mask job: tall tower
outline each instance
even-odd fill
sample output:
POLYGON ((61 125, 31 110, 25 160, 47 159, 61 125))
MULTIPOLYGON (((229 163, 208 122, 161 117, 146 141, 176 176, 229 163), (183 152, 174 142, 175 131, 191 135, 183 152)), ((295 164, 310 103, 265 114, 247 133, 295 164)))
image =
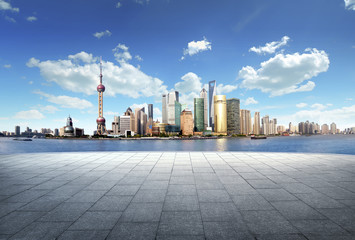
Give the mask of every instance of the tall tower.
POLYGON ((226 96, 224 95, 215 95, 214 98, 214 132, 220 134, 227 135, 227 109, 226 96))
POLYGON ((203 98, 204 100, 204 130, 207 130, 208 124, 208 96, 207 92, 205 88, 203 88, 200 93, 200 98, 203 98))
POLYGON ((212 127, 212 131, 214 131, 214 112, 214 97, 216 94, 216 80, 214 80, 209 82, 209 93, 208 91, 209 97, 209 126, 212 127))
POLYGON ((105 91, 105 87, 102 83, 102 76, 103 78, 102 71, 102 61, 100 58, 100 83, 97 87, 98 95, 98 117, 96 121, 97 123, 97 135, 100 135, 107 134, 107 132, 105 124, 105 119, 103 116, 103 92, 105 91))

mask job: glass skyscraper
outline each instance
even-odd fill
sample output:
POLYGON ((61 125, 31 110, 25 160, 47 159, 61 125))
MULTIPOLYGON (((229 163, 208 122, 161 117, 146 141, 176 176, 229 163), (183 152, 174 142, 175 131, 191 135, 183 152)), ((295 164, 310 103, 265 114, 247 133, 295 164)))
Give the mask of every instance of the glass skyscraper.
POLYGON ((176 127, 180 130, 181 126, 180 113, 181 115, 182 108, 182 104, 177 101, 175 101, 175 123, 176 127))
POLYGON ((203 132, 204 128, 204 98, 194 98, 194 131, 197 132, 203 132))
POLYGON ((224 95, 215 95, 214 98, 214 123, 215 133, 222 134, 227 134, 227 115, 226 96, 224 95))
POLYGON ((209 126, 212 127, 212 131, 214 131, 214 97, 216 94, 216 80, 214 80, 209 82, 209 126))
POLYGON ((230 134, 240 134, 240 100, 236 98, 231 98, 233 99, 227 99, 227 133, 230 134))

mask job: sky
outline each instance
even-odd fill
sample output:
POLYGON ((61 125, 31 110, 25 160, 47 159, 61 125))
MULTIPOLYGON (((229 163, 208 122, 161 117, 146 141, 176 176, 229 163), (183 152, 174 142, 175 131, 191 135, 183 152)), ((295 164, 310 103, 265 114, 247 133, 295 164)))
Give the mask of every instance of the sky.
POLYGON ((279 125, 297 124, 307 120, 321 124, 335 122, 340 130, 355 126, 355 0, 302 0, 296 1, 274 0, 109 0, 102 1, 85 0, 31 0, 0 0, 0 80, 2 85, 0 123, 0 131, 14 131, 15 125, 19 125, 22 132, 27 126, 34 129, 63 127, 69 114, 73 119, 74 127, 84 128, 88 135, 96 129, 96 119, 98 115, 98 100, 96 88, 99 82, 99 63, 102 56, 103 72, 103 84, 107 87, 104 96, 104 116, 109 130, 115 115, 122 115, 128 107, 135 108, 152 103, 154 107, 154 119, 161 119, 161 94, 174 90, 180 91, 180 101, 192 108, 193 98, 199 96, 199 91, 214 79, 217 83, 217 94, 240 99, 242 109, 260 112, 261 117, 267 115, 278 120, 279 125))

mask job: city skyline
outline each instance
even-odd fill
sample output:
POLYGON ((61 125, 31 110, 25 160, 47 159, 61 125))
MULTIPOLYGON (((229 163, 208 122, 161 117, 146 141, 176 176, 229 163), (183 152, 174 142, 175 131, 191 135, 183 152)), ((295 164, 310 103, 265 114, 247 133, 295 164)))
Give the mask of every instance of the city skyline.
POLYGON ((62 127, 68 115, 72 116, 75 125, 82 127, 88 134, 96 129, 97 107, 97 84, 99 80, 99 56, 103 57, 103 71, 105 90, 104 114, 108 128, 116 115, 122 116, 128 106, 133 109, 147 107, 149 103, 153 103, 154 120, 162 118, 161 95, 173 91, 180 91, 180 102, 193 111, 193 98, 199 98, 202 87, 208 91, 208 83, 216 79, 216 94, 240 99, 240 108, 260 113, 260 118, 267 115, 277 119, 279 125, 288 126, 289 122, 296 123, 307 120, 321 124, 335 122, 340 130, 355 126, 355 103, 352 91, 355 73, 352 62, 355 54, 354 33, 350 30, 355 19, 354 2, 340 0, 323 3, 316 1, 300 1, 296 4, 286 3, 278 1, 252 1, 248 3, 229 1, 218 3, 211 1, 197 1, 192 3, 185 1, 110 1, 103 3, 88 3, 84 6, 78 3, 64 3, 54 1, 44 6, 40 0, 31 4, 13 0, 2 0, 0 24, 4 34, 0 48, 0 75, 5 91, 2 95, 2 112, 0 116, 0 131, 13 131, 17 125, 24 129, 28 126, 35 129, 62 127), (175 20, 183 9, 187 19, 175 20), (98 16, 92 17, 97 10, 98 16), (184 8, 189 3, 189 9, 184 8))

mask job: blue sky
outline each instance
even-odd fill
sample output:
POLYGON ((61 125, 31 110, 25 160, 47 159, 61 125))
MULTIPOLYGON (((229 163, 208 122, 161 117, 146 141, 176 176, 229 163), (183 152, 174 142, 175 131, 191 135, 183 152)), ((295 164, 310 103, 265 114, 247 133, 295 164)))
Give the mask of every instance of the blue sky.
POLYGON ((355 127, 355 0, 303 0, 297 1, 271 0, 233 0, 211 1, 159 0, 53 1, 35 0, 31 1, 11 0, 0 0, 0 77, 3 88, 1 100, 0 131, 14 131, 14 125, 20 125, 22 130, 28 126, 34 129, 47 128, 59 128, 65 125, 65 119, 70 114, 74 120, 74 126, 84 128, 89 135, 96 128, 97 106, 97 94, 96 89, 99 79, 99 56, 103 58, 103 82, 106 87, 104 98, 104 114, 109 129, 115 113, 120 115, 128 108, 154 103, 154 119, 161 118, 161 94, 174 89, 179 91, 181 102, 191 105, 203 86, 213 79, 217 81, 217 93, 241 99, 241 109, 261 112, 261 116, 268 115, 284 125, 309 120, 321 124, 335 122, 339 128, 355 127))

